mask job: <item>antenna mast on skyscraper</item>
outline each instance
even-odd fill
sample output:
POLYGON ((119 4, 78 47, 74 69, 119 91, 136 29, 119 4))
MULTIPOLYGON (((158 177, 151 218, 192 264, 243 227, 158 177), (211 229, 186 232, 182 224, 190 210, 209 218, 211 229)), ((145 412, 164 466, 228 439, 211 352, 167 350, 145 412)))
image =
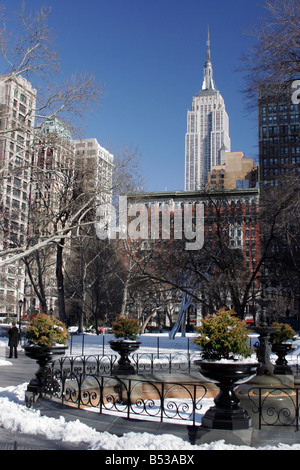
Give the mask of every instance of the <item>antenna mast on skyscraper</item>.
POLYGON ((204 78, 202 88, 202 90, 207 90, 212 89, 214 90, 215 88, 213 80, 213 75, 212 64, 210 58, 211 54, 210 49, 210 40, 209 25, 208 28, 208 33, 206 45, 207 44, 206 60, 204 68, 204 78))
POLYGON ((210 36, 209 27, 208 25, 208 29, 207 44, 207 61, 210 61, 210 36))

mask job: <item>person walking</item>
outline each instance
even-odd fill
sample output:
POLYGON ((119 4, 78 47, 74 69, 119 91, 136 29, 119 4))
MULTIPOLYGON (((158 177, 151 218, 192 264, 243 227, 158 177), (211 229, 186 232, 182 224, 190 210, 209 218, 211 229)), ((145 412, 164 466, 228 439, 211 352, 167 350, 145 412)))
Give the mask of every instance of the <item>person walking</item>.
POLYGON ((9 328, 8 332, 9 340, 8 345, 10 348, 10 353, 9 358, 12 358, 14 352, 14 357, 17 358, 18 358, 18 353, 17 349, 20 338, 20 334, 18 328, 16 327, 16 323, 14 320, 12 323, 12 327, 9 328))

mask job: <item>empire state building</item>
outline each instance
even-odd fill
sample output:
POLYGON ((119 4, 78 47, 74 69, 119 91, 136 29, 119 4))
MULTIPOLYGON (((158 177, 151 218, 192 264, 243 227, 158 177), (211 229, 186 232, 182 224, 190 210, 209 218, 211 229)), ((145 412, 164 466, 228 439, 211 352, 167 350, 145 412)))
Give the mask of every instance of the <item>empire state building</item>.
POLYGON ((229 135, 229 119, 225 109, 224 100, 220 93, 215 87, 213 77, 213 72, 210 54, 210 38, 208 33, 206 60, 204 68, 204 77, 202 89, 192 100, 192 108, 187 115, 187 130, 185 138, 185 191, 205 189, 204 188, 208 180, 208 174, 213 166, 223 164, 222 158, 225 154, 224 150, 230 152, 231 146, 229 135))

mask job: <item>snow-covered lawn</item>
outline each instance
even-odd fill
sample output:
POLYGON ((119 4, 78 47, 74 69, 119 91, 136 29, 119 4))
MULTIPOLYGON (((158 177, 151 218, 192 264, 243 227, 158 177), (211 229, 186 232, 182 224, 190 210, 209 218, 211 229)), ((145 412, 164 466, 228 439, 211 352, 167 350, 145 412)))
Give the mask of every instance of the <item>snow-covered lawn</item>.
MULTIPOLYGON (((200 445, 192 445, 178 437, 169 434, 159 435, 154 435, 147 433, 134 434, 129 432, 120 437, 107 432, 99 432, 77 420, 73 422, 66 422, 63 416, 58 419, 42 416, 39 411, 25 407, 25 393, 27 382, 19 385, 0 388, 0 426, 8 430, 33 435, 43 436, 50 440, 60 440, 70 442, 87 444, 91 450, 180 450, 256 450, 247 446, 236 446, 227 444, 222 440, 200 445)), ((187 339, 178 335, 174 341, 169 340, 166 334, 161 334, 160 339, 160 352, 164 348, 165 352, 186 350, 187 339)), ((88 335, 85 339, 85 354, 100 354, 102 350, 100 336, 88 335)), ((142 337, 143 344, 140 352, 156 352, 157 340, 155 335, 146 335, 142 337)), ((260 450, 300 450, 300 444, 287 445, 279 443, 275 446, 261 446, 260 450)), ((0 367, 7 367, 12 363, 2 358, 6 356, 3 348, 7 346, 7 338, 0 338, 0 367)), ((201 412, 205 413, 205 407, 201 412)))

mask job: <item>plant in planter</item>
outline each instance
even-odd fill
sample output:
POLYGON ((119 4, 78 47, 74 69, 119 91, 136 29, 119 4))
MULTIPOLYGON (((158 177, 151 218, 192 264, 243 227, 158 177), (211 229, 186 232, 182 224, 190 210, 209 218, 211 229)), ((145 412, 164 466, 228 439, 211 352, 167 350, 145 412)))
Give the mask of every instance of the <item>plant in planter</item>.
POLYGON ((134 373, 135 371, 134 367, 131 363, 129 356, 130 354, 138 349, 140 345, 140 342, 136 340, 139 330, 139 322, 135 319, 119 317, 113 325, 112 331, 117 340, 113 341, 109 341, 112 350, 120 354, 120 358, 117 364, 113 369, 112 372, 118 374, 123 374, 134 373))
POLYGON ((59 320, 53 316, 49 316, 45 314, 38 314, 30 323, 28 327, 25 332, 25 336, 31 345, 47 347, 53 347, 57 345, 66 345, 69 335, 65 325, 59 320))
POLYGON ((209 380, 217 383, 220 389, 219 395, 214 400, 216 405, 210 408, 202 419, 202 426, 217 429, 242 429, 249 428, 251 421, 246 411, 239 407, 239 400, 234 392, 234 388, 239 384, 245 382, 255 375, 258 364, 250 358, 253 351, 249 348, 246 324, 238 318, 233 310, 229 310, 222 308, 218 312, 203 319, 202 325, 197 330, 199 334, 194 341, 201 349, 203 359, 195 362, 199 367, 201 374, 209 380))
POLYGON ((275 363, 274 374, 292 375, 292 370, 288 365, 288 361, 286 360, 286 356, 291 350, 293 346, 290 340, 294 340, 296 333, 290 325, 282 323, 274 322, 273 321, 272 326, 277 328, 270 336, 270 341, 272 345, 272 350, 278 357, 275 363))
POLYGON ((121 340, 127 340, 132 341, 136 340, 139 330, 139 323, 137 319, 119 317, 116 322, 113 323, 112 331, 115 337, 117 338, 121 338, 121 340))
POLYGON ((47 370, 46 369, 47 364, 58 356, 64 354, 67 348, 67 341, 69 336, 66 327, 61 321, 54 317, 43 314, 39 314, 33 318, 25 332, 25 336, 29 342, 24 346, 25 354, 30 358, 35 359, 39 366, 39 369, 36 373, 36 378, 31 380, 27 388, 27 391, 25 395, 27 407, 31 405, 31 404, 43 391, 45 383, 47 370))
POLYGON ((276 327, 276 330, 270 335, 270 339, 271 343, 281 344, 289 340, 295 339, 294 338, 296 334, 296 333, 290 325, 288 324, 273 322, 271 326, 276 327))
POLYGON ((252 356, 252 351, 249 347, 248 342, 248 334, 246 326, 244 322, 238 318, 233 310, 228 310, 225 308, 221 308, 216 314, 208 316, 202 320, 202 325, 195 330, 200 334, 193 341, 202 349, 202 358, 214 360, 223 359, 237 359, 238 357, 246 358, 252 356))

